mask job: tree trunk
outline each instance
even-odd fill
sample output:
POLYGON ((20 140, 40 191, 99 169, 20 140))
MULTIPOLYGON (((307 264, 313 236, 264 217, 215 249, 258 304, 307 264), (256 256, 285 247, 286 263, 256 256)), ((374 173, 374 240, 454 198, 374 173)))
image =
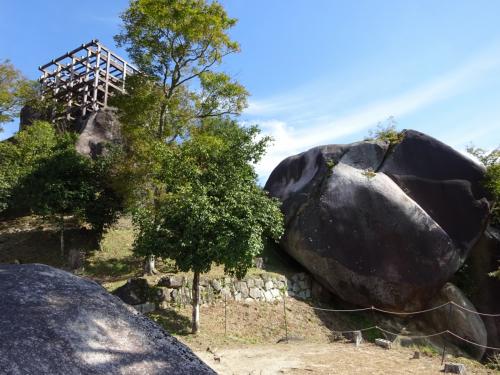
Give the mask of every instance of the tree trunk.
POLYGON ((60 245, 61 257, 64 257, 64 217, 65 216, 61 215, 60 220, 60 245))
POLYGON ((192 333, 195 334, 198 332, 200 323, 200 272, 194 272, 193 283, 192 296, 193 294, 192 303, 193 308, 192 313, 192 333))
POLYGON ((146 257, 144 269, 145 269, 145 273, 149 275, 153 275, 157 273, 158 272, 155 267, 155 256, 151 254, 146 257))

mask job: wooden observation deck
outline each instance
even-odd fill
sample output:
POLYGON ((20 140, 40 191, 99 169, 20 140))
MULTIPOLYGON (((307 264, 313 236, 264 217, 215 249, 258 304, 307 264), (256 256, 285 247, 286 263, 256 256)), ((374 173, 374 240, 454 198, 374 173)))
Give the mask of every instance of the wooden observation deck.
POLYGON ((57 101, 64 103, 67 107, 67 119, 74 119, 107 106, 109 97, 114 92, 125 92, 125 80, 127 76, 138 72, 138 70, 122 58, 101 44, 98 40, 94 39, 90 42, 79 47, 38 68, 43 73, 39 80, 42 85, 42 93, 53 98, 57 101))

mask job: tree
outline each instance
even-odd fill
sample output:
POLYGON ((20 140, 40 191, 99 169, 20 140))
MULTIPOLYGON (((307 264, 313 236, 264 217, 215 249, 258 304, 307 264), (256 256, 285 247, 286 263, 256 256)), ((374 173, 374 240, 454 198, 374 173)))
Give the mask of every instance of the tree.
POLYGON ((0 131, 2 131, 1 123, 9 122, 19 115, 19 112, 23 104, 23 101, 31 87, 31 83, 7 60, 0 63, 0 131))
POLYGON ((54 150, 59 142, 58 137, 53 127, 50 123, 41 121, 36 121, 33 125, 18 133, 9 141, 0 142, 0 213, 10 207, 11 209, 19 205, 25 205, 25 200, 14 195, 21 180, 37 169, 42 162, 53 154, 54 150))
POLYGON ((13 209, 24 213, 31 212, 47 217, 58 224, 60 230, 61 246, 61 253, 64 254, 64 244, 65 216, 70 215, 90 223, 99 241, 106 228, 114 222, 121 209, 121 199, 113 188, 110 177, 114 160, 112 152, 93 160, 76 152, 74 145, 74 135, 70 133, 58 134, 51 123, 37 121, 30 126, 16 134, 11 141, 0 143, 0 210, 13 209))
POLYGON ((132 0, 129 7, 121 16, 123 23, 121 33, 115 37, 117 44, 125 47, 129 55, 142 73, 131 76, 126 81, 127 93, 114 96, 111 104, 118 108, 124 136, 126 157, 121 165, 121 174, 135 183, 121 185, 132 206, 144 205, 146 199, 156 204, 163 188, 155 176, 161 162, 159 156, 167 152, 169 147, 176 147, 177 142, 190 137, 190 132, 199 126, 206 119, 239 114, 246 106, 247 90, 224 73, 216 70, 225 56, 239 51, 239 45, 229 37, 228 31, 237 21, 229 17, 219 3, 200 0, 132 0))
POLYGON ((180 271, 193 271, 193 311, 192 330, 194 334, 199 330, 200 274, 209 271, 213 263, 224 266, 225 272, 241 278, 252 264, 252 259, 262 251, 264 237, 279 239, 283 231, 283 220, 278 201, 270 198, 256 183, 256 174, 252 165, 261 158, 270 140, 266 136, 257 141, 258 127, 243 128, 229 119, 213 119, 205 122, 200 128, 193 130, 190 137, 176 147, 168 149, 164 156, 159 176, 163 189, 157 205, 140 207, 134 219, 139 233, 133 248, 137 254, 152 254, 173 259, 180 271))
POLYGON ((44 160, 39 167, 26 177, 22 184, 20 195, 25 199, 34 213, 44 216, 58 224, 60 235, 60 244, 61 256, 64 256, 64 244, 65 216, 71 215, 83 219, 86 206, 95 198, 95 192, 92 179, 93 178, 91 160, 78 154, 74 149, 65 147, 55 152, 51 157, 44 160))
POLYGON ((500 226, 500 209, 499 205, 500 199, 500 148, 497 148, 489 152, 483 149, 471 146, 467 148, 467 152, 475 157, 485 166, 486 170, 485 176, 483 182, 483 184, 491 196, 491 225, 500 226))
POLYGON ((151 109, 156 113, 143 124, 155 138, 171 141, 184 133, 186 127, 192 120, 239 113, 245 108, 247 92, 244 88, 225 74, 214 70, 222 61, 223 57, 239 51, 239 45, 230 39, 227 32, 236 23, 235 19, 229 18, 221 5, 216 2, 208 3, 204 0, 132 0, 128 9, 122 15, 123 24, 122 32, 114 38, 119 46, 125 46, 129 55, 138 67, 145 75, 135 79, 128 87, 150 88, 158 93, 151 109))

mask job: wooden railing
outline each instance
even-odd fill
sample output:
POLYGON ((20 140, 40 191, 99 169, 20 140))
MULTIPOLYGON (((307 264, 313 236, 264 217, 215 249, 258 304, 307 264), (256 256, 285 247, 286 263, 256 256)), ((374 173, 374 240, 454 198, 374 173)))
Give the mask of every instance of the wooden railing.
POLYGON ((73 119, 78 116, 84 116, 89 112, 93 112, 108 105, 108 99, 115 92, 125 92, 125 80, 128 75, 134 74, 139 71, 124 59, 101 44, 98 40, 94 39, 38 68, 42 73, 40 80, 42 87, 43 95, 49 96, 67 106, 67 119, 73 119))

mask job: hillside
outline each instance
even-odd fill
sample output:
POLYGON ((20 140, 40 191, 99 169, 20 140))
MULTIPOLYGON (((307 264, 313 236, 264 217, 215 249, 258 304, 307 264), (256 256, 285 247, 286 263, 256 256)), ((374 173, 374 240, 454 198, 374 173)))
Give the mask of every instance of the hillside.
MULTIPOLYGON (((364 373, 398 374, 403 367, 406 373, 436 373, 441 369, 440 352, 426 345, 407 348, 397 347, 388 351, 375 346, 371 341, 376 337, 383 337, 377 332, 367 331, 364 335, 366 342, 358 348, 331 331, 353 329, 372 326, 378 317, 371 314, 349 313, 335 313, 313 310, 312 306, 333 307, 344 307, 340 301, 332 301, 330 305, 312 301, 304 301, 286 298, 286 318, 289 343, 277 343, 285 337, 285 319, 283 303, 239 303, 229 300, 226 309, 222 301, 201 307, 201 332, 194 336, 190 334, 191 305, 180 305, 150 313, 149 317, 158 323, 188 346, 220 374, 247 373, 291 373, 346 374, 354 373, 362 363, 364 373), (422 353, 420 359, 412 360, 415 350, 422 353), (225 316, 227 316, 227 325, 225 334, 225 316), (220 361, 213 359, 220 356, 220 361)), ((88 251, 84 266, 75 272, 80 275, 95 280, 111 291, 124 284, 129 277, 142 276, 141 260, 134 257, 131 251, 133 233, 130 221, 126 218, 120 220, 106 235, 99 251, 88 239, 85 229, 70 229, 68 239, 71 248, 78 248, 88 251)), ((0 263, 11 263, 16 259, 24 263, 43 263, 67 269, 67 260, 59 255, 57 234, 50 225, 43 225, 37 217, 26 217, 2 223, 0 230, 0 263)), ((250 274, 270 272, 280 275, 290 275, 298 270, 297 265, 280 259, 278 254, 268 253, 266 270, 250 269, 250 274)), ((451 360, 465 363, 471 374, 486 374, 494 372, 479 363, 461 358, 451 360)), ((172 263, 159 262, 158 269, 163 272, 173 273, 172 263)), ((224 271, 216 266, 207 277, 220 277, 224 271)), ((162 274, 148 277, 157 281, 162 274)))

